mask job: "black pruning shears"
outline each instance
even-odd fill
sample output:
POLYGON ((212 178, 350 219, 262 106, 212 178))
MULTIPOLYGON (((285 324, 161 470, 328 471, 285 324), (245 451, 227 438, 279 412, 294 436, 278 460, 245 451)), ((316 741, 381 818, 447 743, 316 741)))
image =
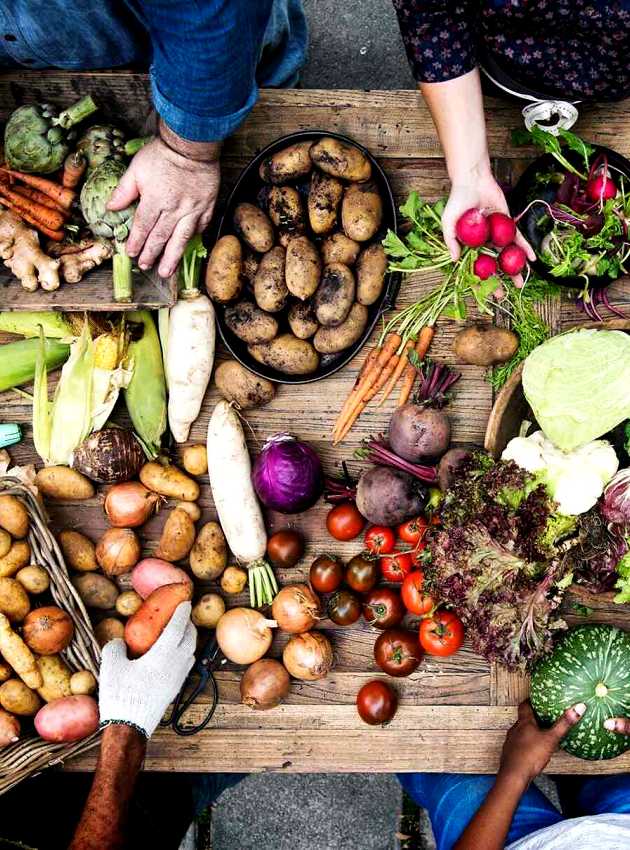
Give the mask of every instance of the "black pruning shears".
POLYGON ((215 711, 218 701, 218 689, 212 669, 226 661, 221 656, 220 650, 215 636, 207 641, 185 681, 173 704, 171 715, 160 722, 160 726, 164 727, 171 726, 176 733, 181 736, 190 736, 202 731, 209 723, 215 711), (209 708, 208 713, 200 724, 192 726, 185 724, 184 716, 197 698, 205 689, 208 684, 210 686, 212 698, 209 708))

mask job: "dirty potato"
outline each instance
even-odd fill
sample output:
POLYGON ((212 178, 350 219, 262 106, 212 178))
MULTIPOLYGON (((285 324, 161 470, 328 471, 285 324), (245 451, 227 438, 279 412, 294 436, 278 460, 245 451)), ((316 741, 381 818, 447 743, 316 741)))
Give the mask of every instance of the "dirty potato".
POLYGON ((238 297, 242 289, 241 269, 242 265, 242 251, 240 241, 233 235, 227 235, 220 238, 216 243, 209 256, 205 277, 206 287, 209 296, 213 301, 223 304, 228 303, 238 297))
POLYGON ((221 396, 227 400, 236 402, 240 408, 245 410, 263 406, 272 401, 275 395, 275 389, 273 383, 250 372, 236 361, 232 360, 221 363, 216 369, 214 375, 215 384, 221 396))
POLYGON ((338 262, 351 267, 356 262, 360 249, 359 243, 349 238, 344 234, 340 232, 335 232, 326 238, 321 246, 321 253, 323 261, 325 265, 338 262))
POLYGON ((259 257, 252 250, 248 248, 243 255, 242 268, 242 275, 247 282, 248 288, 252 288, 259 263, 259 257))
POLYGON ((308 215, 311 228, 316 235, 328 234, 334 227, 337 221, 339 205, 343 195, 343 184, 335 177, 315 171, 311 178, 307 204, 308 215))
POLYGON ((192 573, 198 578, 204 580, 212 580, 218 578, 226 567, 228 551, 225 537, 219 523, 211 521, 205 524, 200 530, 190 552, 189 562, 192 573))
POLYGON ((311 171, 313 164, 309 154, 313 141, 306 141, 297 143, 289 146, 264 159, 259 168, 260 178, 265 182, 277 185, 297 180, 305 176, 311 171))
POLYGON ((65 501, 85 500, 91 498, 95 495, 94 485, 88 478, 76 470, 65 466, 51 466, 39 470, 36 475, 36 484, 40 492, 44 497, 56 500, 65 501))
POLYGON ((335 177, 355 182, 362 182, 370 179, 371 173, 371 164, 366 155, 357 147, 331 137, 322 137, 310 150, 310 156, 313 162, 324 172, 335 177))
POLYGON ((262 256, 256 275, 254 283, 254 294, 256 302, 261 309, 270 313, 276 313, 284 308, 289 294, 285 278, 285 248, 277 246, 262 256))
POLYGON ((317 370, 319 363, 319 356, 313 347, 308 341, 299 339, 290 333, 279 335, 272 342, 249 346, 248 351, 258 362, 285 374, 309 374, 317 370))
POLYGON ((250 301, 242 301, 237 304, 226 309, 224 315, 225 322, 230 331, 240 339, 248 344, 252 344, 269 341, 277 335, 278 329, 278 322, 274 317, 250 301))
POLYGON ((312 301, 296 301, 290 305, 287 316, 289 325, 294 335, 300 339, 308 339, 315 334, 319 326, 312 301))
POLYGON ((460 331, 456 334, 453 344, 453 349, 458 359, 465 363, 480 366, 490 366, 506 362, 516 353, 519 343, 518 337, 512 331, 492 326, 477 325, 460 331))
POLYGON ((340 263, 333 263, 324 267, 321 283, 314 297, 314 303, 316 315, 319 324, 325 327, 334 327, 343 323, 348 315, 354 300, 356 287, 353 273, 348 267, 340 263))
POLYGON ((346 319, 341 325, 334 327, 321 327, 315 335, 313 342, 315 349, 323 355, 334 354, 348 348, 358 341, 365 330, 368 319, 368 310, 364 305, 354 302, 346 319))
POLYGON ((175 562, 183 559, 189 554, 195 539, 195 528, 193 520, 188 513, 180 508, 176 508, 169 513, 162 531, 158 547, 155 553, 155 557, 171 562, 175 562))
POLYGON ((286 247, 291 238, 301 235, 305 232, 305 217, 301 198, 297 190, 291 187, 283 186, 273 186, 268 194, 268 206, 269 216, 278 231, 278 240, 281 246, 286 247))
POLYGON ((387 259, 382 245, 375 243, 364 249, 359 256, 356 267, 357 301, 365 306, 369 306, 375 303, 382 294, 387 266, 387 259))
POLYGON ((65 529, 60 532, 58 537, 60 545, 66 561, 71 568, 80 572, 90 572, 98 569, 98 564, 96 558, 95 545, 91 540, 81 533, 71 529, 65 529))
POLYGON ((273 226, 268 216, 254 204, 243 202, 236 207, 233 220, 235 229, 249 247, 258 253, 265 253, 273 248, 274 240, 273 226))
POLYGON ((290 240, 286 249, 285 268, 285 277, 286 285, 290 293, 301 300, 305 300, 311 297, 316 291, 320 281, 322 266, 319 253, 315 245, 306 236, 299 236, 290 240))
POLYGON ((349 238, 362 243, 372 238, 378 231, 382 221, 382 200, 375 184, 371 182, 363 184, 352 184, 345 189, 342 205, 342 225, 345 233, 349 238))

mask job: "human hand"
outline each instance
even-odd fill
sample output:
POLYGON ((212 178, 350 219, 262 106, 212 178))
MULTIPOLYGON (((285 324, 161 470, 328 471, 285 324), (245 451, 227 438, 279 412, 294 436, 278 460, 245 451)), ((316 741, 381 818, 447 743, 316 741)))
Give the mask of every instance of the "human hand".
POLYGON ((99 687, 99 708, 101 724, 118 723, 127 724, 141 731, 146 737, 150 738, 166 710, 181 688, 193 664, 197 631, 190 619, 191 603, 186 601, 178 606, 167 626, 151 649, 139 659, 131 660, 127 659, 126 646, 122 638, 109 641, 103 648, 99 687))
POLYGON ((502 753, 499 774, 517 779, 527 786, 546 766, 562 740, 572 727, 577 724, 586 711, 586 704, 580 703, 566 710, 550 729, 541 729, 538 725, 530 703, 526 701, 519 705, 517 721, 508 732, 502 753))
POLYGON ((188 241, 195 233, 204 231, 211 219, 220 185, 220 160, 202 161, 188 157, 172 149, 157 136, 135 155, 113 194, 107 206, 110 210, 121 210, 139 198, 131 231, 126 243, 126 250, 129 256, 138 258, 138 265, 143 270, 152 267, 160 254, 162 255, 158 270, 160 276, 166 278, 174 273, 188 241))
POLYGON ((624 717, 619 717, 617 718, 612 718, 605 720, 603 725, 606 730, 614 732, 618 734, 622 734, 630 736, 630 718, 624 717))

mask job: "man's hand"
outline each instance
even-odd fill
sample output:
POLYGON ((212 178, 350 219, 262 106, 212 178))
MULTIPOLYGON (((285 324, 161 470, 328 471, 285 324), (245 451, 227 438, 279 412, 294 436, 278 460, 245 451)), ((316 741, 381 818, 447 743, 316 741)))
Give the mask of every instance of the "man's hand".
POLYGON ((630 718, 612 718, 606 720, 603 725, 606 730, 615 732, 619 734, 630 735, 630 718))
POLYGON ((212 160, 201 160, 174 149, 160 137, 156 137, 136 154, 108 203, 108 209, 121 210, 139 198, 131 232, 126 243, 128 256, 137 257, 139 267, 145 270, 153 266, 158 257, 162 255, 158 270, 160 276, 166 278, 174 273, 188 241, 195 233, 204 231, 211 219, 220 185, 220 168, 218 156, 212 160))
POLYGON ((519 780, 526 786, 543 771, 562 740, 572 727, 577 724, 586 711, 586 704, 580 703, 566 710, 554 725, 548 729, 542 730, 538 725, 529 701, 519 704, 517 721, 508 732, 502 753, 499 776, 508 776, 519 780))

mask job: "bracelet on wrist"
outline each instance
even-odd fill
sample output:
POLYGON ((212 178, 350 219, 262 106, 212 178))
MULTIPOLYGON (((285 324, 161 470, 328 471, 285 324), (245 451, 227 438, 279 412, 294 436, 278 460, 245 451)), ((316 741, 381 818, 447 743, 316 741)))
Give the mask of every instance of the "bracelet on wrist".
POLYGON ((126 726, 132 729, 141 735, 145 740, 149 740, 149 736, 145 729, 133 722, 119 719, 110 719, 103 721, 99 724, 99 729, 102 730, 109 726, 115 725, 126 726))

